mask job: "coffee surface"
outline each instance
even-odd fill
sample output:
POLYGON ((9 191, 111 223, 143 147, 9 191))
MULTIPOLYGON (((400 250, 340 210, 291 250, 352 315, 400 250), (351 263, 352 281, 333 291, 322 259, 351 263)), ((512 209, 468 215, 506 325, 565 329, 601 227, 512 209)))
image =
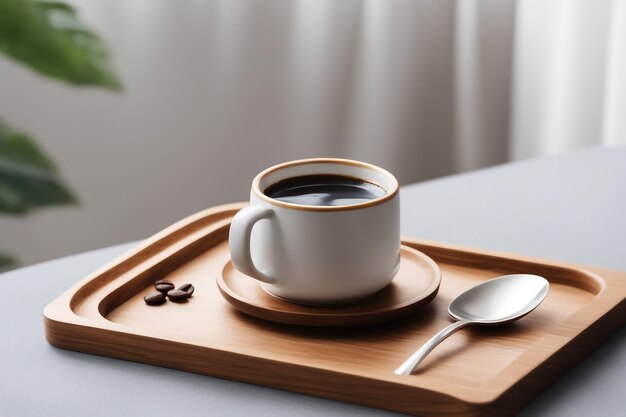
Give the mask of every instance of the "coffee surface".
POLYGON ((264 194, 274 199, 292 204, 322 206, 341 206, 361 203, 382 197, 386 194, 385 190, 379 186, 361 179, 346 176, 334 175, 307 175, 289 178, 278 182, 271 185, 264 190, 264 194))

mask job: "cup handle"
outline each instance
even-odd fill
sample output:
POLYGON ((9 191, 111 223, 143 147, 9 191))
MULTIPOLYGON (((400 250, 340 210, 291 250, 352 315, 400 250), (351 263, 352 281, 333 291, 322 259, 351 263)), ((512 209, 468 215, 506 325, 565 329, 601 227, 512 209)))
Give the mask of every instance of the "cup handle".
POLYGON ((230 228, 229 237, 229 247, 233 264, 237 270, 264 283, 272 284, 276 282, 275 278, 268 275, 257 269, 252 260, 250 249, 251 232, 255 224, 262 219, 269 219, 275 215, 272 209, 256 206, 249 206, 242 209, 233 217, 230 228))

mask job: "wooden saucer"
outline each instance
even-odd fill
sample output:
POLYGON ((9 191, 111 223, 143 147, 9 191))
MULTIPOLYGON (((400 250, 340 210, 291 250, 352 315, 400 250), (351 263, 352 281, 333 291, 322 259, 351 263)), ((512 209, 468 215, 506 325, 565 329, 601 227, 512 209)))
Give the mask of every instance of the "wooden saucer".
POLYGON ((401 252, 401 263, 399 271, 391 283, 381 291, 360 302, 341 306, 311 306, 293 303, 274 297, 263 290, 259 282, 245 275, 234 268, 229 258, 217 278, 217 283, 222 296, 236 309, 251 316, 275 322, 306 326, 351 326, 378 323, 395 319, 411 314, 431 301, 437 294, 441 280, 441 272, 437 264, 426 255, 410 247, 402 245, 401 252))

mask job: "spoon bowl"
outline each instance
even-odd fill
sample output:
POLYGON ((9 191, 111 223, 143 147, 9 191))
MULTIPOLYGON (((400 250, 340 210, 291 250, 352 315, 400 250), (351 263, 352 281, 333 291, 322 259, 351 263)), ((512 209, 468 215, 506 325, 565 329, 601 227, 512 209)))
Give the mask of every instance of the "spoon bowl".
POLYGON ((449 325, 434 336, 421 347, 394 372, 399 375, 410 375, 436 346, 457 330, 472 325, 500 325, 520 319, 535 309, 545 298, 549 289, 549 282, 544 278, 536 275, 524 274, 513 274, 492 279, 475 286, 463 293, 453 300, 448 309, 449 316, 458 321, 449 325))
POLYGON ((544 278, 536 275, 524 274, 515 274, 492 279, 475 286, 458 296, 449 306, 448 313, 453 319, 470 321, 475 324, 493 325, 500 324, 516 320, 526 315, 536 308, 543 300, 547 294, 549 287, 548 281, 544 278))

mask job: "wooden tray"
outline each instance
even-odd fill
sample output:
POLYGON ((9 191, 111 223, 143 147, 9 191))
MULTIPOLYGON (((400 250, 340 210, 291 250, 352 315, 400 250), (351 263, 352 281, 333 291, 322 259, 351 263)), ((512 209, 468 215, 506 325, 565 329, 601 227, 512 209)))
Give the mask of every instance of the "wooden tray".
POLYGON ((306 328, 267 322, 247 316, 235 310, 220 295, 215 282, 216 275, 228 256, 227 239, 230 219, 244 204, 232 204, 207 210, 183 220, 152 237, 130 252, 79 282, 45 308, 44 316, 47 341, 58 347, 157 365, 424 416, 445 416, 512 415, 560 374, 573 366, 623 324, 626 318, 626 273, 586 267, 407 239, 408 244, 431 256, 440 266, 443 274, 439 295, 427 306, 414 315, 394 322, 356 328, 306 328), (464 330, 448 339, 427 358, 420 373, 410 376, 394 375, 394 369, 422 343, 449 322, 446 309, 451 300, 462 291, 486 279, 502 274, 522 272, 544 275, 551 283, 550 293, 542 305, 526 318, 506 328, 478 328, 464 330), (196 288, 193 298, 186 304, 167 303, 159 307, 147 307, 142 300, 154 281, 167 277, 175 283, 192 282, 196 288))

